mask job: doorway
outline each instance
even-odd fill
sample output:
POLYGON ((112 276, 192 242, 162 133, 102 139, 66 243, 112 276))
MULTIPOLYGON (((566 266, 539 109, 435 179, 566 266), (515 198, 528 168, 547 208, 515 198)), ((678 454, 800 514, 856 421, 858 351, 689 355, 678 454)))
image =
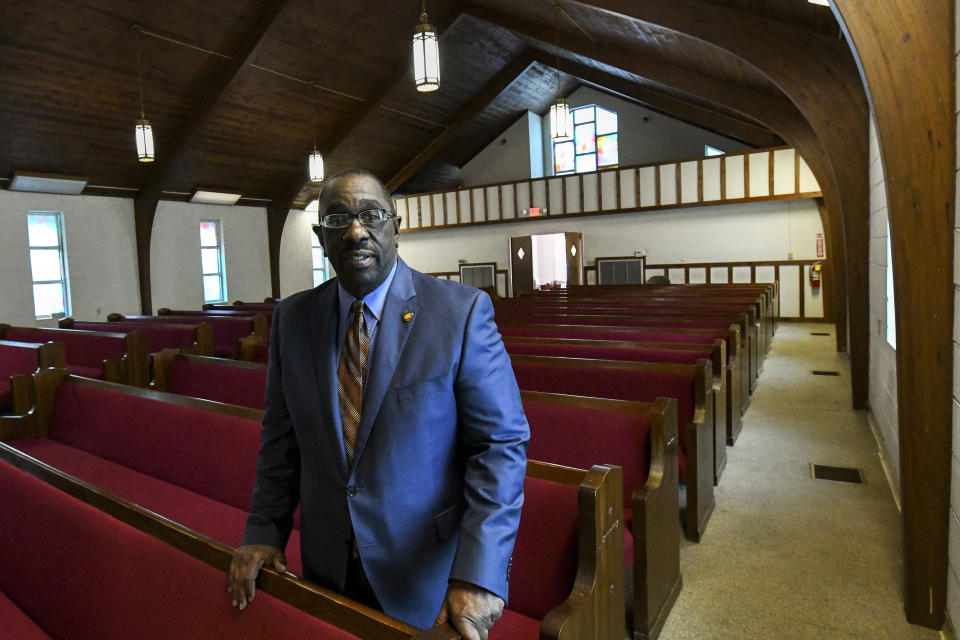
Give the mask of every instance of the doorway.
POLYGON ((524 293, 583 284, 582 234, 578 232, 570 232, 514 237, 510 239, 510 244, 512 275, 511 282, 514 296, 524 293))

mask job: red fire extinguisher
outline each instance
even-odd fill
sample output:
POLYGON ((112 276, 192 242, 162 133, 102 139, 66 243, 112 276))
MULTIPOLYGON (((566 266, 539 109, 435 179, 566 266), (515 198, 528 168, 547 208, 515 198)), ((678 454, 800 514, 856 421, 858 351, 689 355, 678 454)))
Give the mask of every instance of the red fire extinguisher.
POLYGON ((821 285, 821 278, 822 264, 819 262, 812 264, 809 270, 809 276, 811 288, 815 289, 819 289, 821 285))

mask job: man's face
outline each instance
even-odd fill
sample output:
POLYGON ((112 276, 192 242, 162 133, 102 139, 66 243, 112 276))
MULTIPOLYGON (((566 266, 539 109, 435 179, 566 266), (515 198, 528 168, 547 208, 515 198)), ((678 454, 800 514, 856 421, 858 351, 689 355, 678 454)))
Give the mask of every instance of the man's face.
MULTIPOLYGON (((347 292, 356 297, 363 297, 378 287, 387 277, 396 261, 399 233, 399 219, 393 218, 373 227, 366 227, 354 218, 346 228, 334 229, 323 227, 320 241, 339 278, 340 283, 347 292)), ((366 176, 348 174, 338 179, 325 190, 319 208, 319 219, 328 214, 341 213, 355 214, 364 210, 376 208, 392 211, 389 196, 376 181, 366 176)))

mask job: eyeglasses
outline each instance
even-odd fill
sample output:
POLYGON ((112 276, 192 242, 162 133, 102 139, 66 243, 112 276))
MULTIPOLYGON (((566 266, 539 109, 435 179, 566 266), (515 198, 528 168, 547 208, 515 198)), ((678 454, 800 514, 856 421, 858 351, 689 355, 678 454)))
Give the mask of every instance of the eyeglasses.
POLYGON ((327 214, 320 219, 320 226, 332 229, 341 229, 349 226, 354 218, 366 227, 375 227, 387 220, 397 216, 396 214, 379 208, 374 208, 361 211, 355 214, 345 213, 341 213, 327 214))

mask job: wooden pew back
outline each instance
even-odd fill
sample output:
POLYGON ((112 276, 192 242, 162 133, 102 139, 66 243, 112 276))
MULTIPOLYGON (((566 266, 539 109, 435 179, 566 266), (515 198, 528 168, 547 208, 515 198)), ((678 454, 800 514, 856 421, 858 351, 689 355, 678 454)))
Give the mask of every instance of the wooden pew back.
POLYGON ((154 355, 154 378, 153 387, 157 390, 263 410, 265 401, 266 366, 261 363, 179 354, 172 350, 166 350, 154 355))

